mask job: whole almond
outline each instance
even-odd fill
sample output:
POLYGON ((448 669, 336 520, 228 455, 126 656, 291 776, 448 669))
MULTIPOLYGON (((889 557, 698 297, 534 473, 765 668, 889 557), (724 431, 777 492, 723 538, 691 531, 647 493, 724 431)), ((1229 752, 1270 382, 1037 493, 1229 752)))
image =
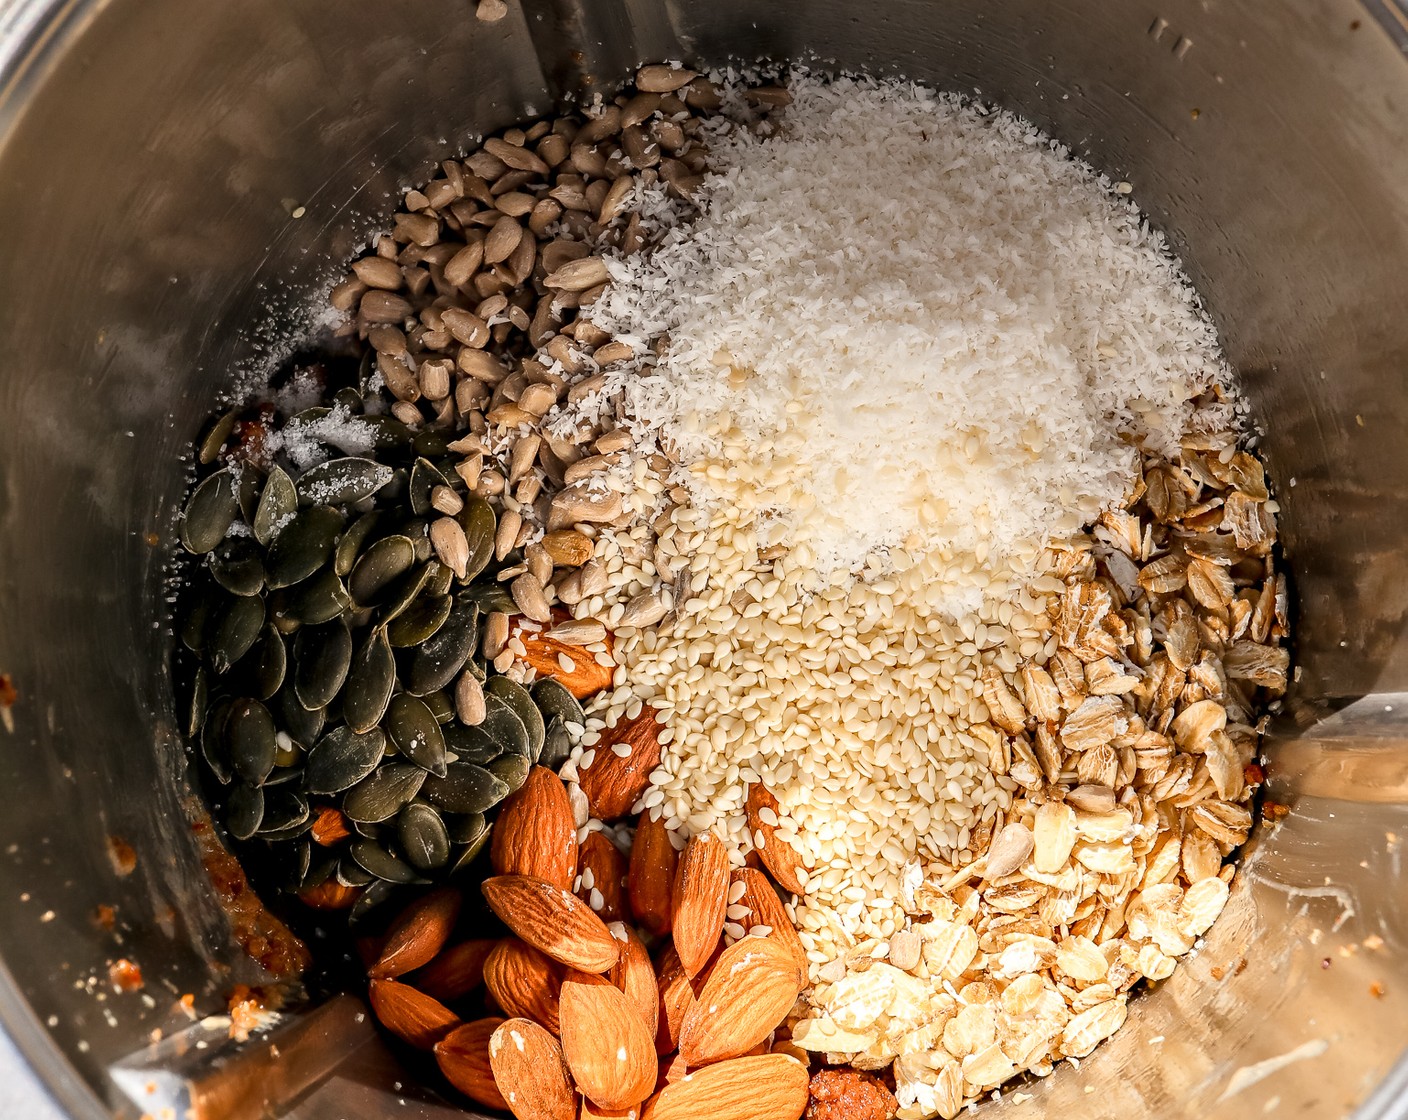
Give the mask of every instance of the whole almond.
POLYGON ((797 874, 802 861, 790 844, 774 835, 780 815, 778 800, 759 781, 750 785, 745 808, 750 832, 753 836, 760 858, 774 878, 785 890, 795 894, 802 894, 803 885, 797 874))
POLYGON ((807 1067, 790 1056, 782 1054, 767 1054, 733 1059, 692 1071, 683 1078, 666 1086, 648 1102, 642 1114, 642 1120, 756 1120, 798 1120, 807 1106, 809 1079, 807 1067))
POLYGON ((661 729, 654 709, 646 707, 635 720, 623 720, 614 727, 605 729, 594 748, 595 756, 589 768, 579 768, 579 784, 586 795, 592 816, 610 822, 629 813, 649 784, 650 774, 659 764, 661 756, 659 737, 661 729))
POLYGON ((657 1025, 655 1035, 655 1049, 660 1056, 669 1055, 678 1049, 680 1032, 684 1019, 696 1000, 695 988, 679 959, 673 945, 667 945, 661 952, 657 972, 657 1025))
POLYGON ((498 1017, 491 1017, 465 1024, 452 1031, 434 1047, 434 1053, 441 1072, 454 1087, 476 1102, 492 1109, 504 1111, 509 1107, 496 1086, 489 1058, 489 1044, 492 1034, 505 1020, 498 1017))
POLYGON ((620 1109, 638 1105, 652 1093, 656 1076, 656 1058, 649 1033, 634 1004, 617 987, 599 977, 573 974, 563 982, 561 997, 561 1034, 564 1057, 579 1090, 600 1107, 620 1109))
POLYGON ((736 891, 735 884, 743 882, 743 893, 735 901, 750 913, 739 921, 749 931, 760 926, 769 927, 768 937, 781 942, 791 951, 803 969, 808 967, 805 948, 772 883, 762 871, 747 867, 734 870, 732 876, 730 898, 736 891))
POLYGON ((692 977, 702 970, 717 946, 726 915, 729 880, 728 852, 722 841, 710 831, 692 837, 681 858, 672 894, 672 920, 674 944, 687 974, 692 977))
POLYGON ((369 986, 369 1002, 378 1021, 390 1032, 416 1048, 430 1050, 442 1039, 460 1024, 459 1018, 438 1001, 403 983, 387 979, 373 979, 369 986))
POLYGON ((390 928, 378 959, 369 971, 372 978, 393 978, 426 965, 437 955, 447 942, 460 912, 462 897, 458 889, 447 887, 434 891, 411 903, 393 923, 390 928))
POLYGON ((626 881, 628 866, 626 858, 602 831, 592 831, 581 844, 579 868, 581 881, 577 894, 605 921, 631 920, 626 903, 626 881))
POLYGON ((494 1080, 509 1109, 518 1120, 576 1120, 576 1099, 559 1043, 542 1027, 528 1019, 516 1018, 507 1020, 494 1030, 489 1043, 489 1057, 494 1080))
POLYGON ((485 880, 481 888, 491 910, 522 940, 563 964, 588 972, 601 973, 609 969, 619 957, 620 945, 602 920, 584 903, 567 890, 539 878, 523 875, 502 875, 485 880))
POLYGON ((483 970, 485 986, 497 1004, 509 1017, 533 1019, 555 1035, 559 1033, 559 993, 565 970, 561 965, 516 938, 505 938, 488 954, 483 970))
POLYGON ((645 946, 636 933, 628 928, 627 938, 618 961, 607 974, 608 979, 635 1005, 653 1037, 656 1031, 659 1009, 659 997, 654 968, 645 946))
MULTIPOLYGON (((603 666, 597 662, 594 655, 577 646, 557 640, 545 632, 525 630, 518 626, 516 620, 508 638, 517 637, 525 650, 518 658, 520 662, 534 669, 539 677, 550 677, 562 684, 579 700, 588 698, 611 685, 615 665, 603 666)), ((605 643, 610 651, 614 643, 609 633, 605 643)))
POLYGON ((565 785, 557 775, 545 767, 534 766, 523 785, 504 802, 492 834, 490 859, 495 872, 501 875, 530 875, 570 891, 576 874, 579 854, 575 819, 565 785))
POLYGON ((805 982, 805 972, 786 945, 768 938, 745 937, 724 951, 693 1006, 687 1011, 680 1031, 679 1046, 680 1056, 692 1067, 743 1056, 766 1039, 790 1012, 805 982))
POLYGON ((640 1112, 640 1106, 638 1105, 623 1109, 603 1109, 592 1103, 588 1098, 582 1097, 579 1120, 639 1120, 640 1112))
POLYGON ((670 933, 672 925, 672 896, 679 855, 671 842, 663 817, 652 821, 649 810, 641 814, 636 829, 628 867, 628 892, 630 908, 638 924, 657 937, 670 933))
POLYGON ((476 939, 450 946, 441 951, 432 961, 417 972, 413 979, 413 986, 441 1002, 450 1002, 461 998, 477 988, 483 981, 484 961, 497 943, 496 939, 476 939))

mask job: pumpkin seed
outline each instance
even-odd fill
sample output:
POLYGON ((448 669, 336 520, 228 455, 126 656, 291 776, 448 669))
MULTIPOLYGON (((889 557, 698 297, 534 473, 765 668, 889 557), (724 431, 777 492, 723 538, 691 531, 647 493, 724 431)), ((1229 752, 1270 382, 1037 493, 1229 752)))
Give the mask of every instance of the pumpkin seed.
POLYGON ((355 862, 372 875, 387 882, 405 884, 417 882, 420 877, 415 869, 374 842, 367 840, 360 840, 353 843, 349 852, 355 862))
POLYGON ((458 762, 447 766, 445 776, 428 776, 419 791, 424 799, 440 809, 454 813, 484 813, 504 799, 510 791, 509 784, 488 769, 471 763, 458 762))
POLYGON ((456 517, 466 536, 468 551, 464 582, 473 581, 484 570, 493 554, 497 523, 492 509, 484 499, 473 495, 466 498, 464 506, 456 517))
POLYGON ((293 765, 279 766, 276 761, 276 767, 262 785, 265 790, 288 784, 301 785, 304 779, 305 772, 303 766, 293 765))
POLYGON ((263 588, 265 576, 262 552, 250 539, 237 537, 224 540, 209 556, 209 568, 214 581, 234 595, 247 596, 256 594, 263 588))
POLYGON ((531 691, 532 698, 546 720, 550 721, 553 716, 560 717, 564 723, 585 724, 586 718, 582 706, 567 688, 558 681, 549 677, 544 677, 533 684, 531 691))
POLYGON ((211 475, 196 487, 184 511, 180 533, 181 542, 188 551, 197 554, 207 553, 216 548, 224 538, 239 511, 236 478, 230 469, 226 468, 211 475))
POLYGON ((454 817, 446 822, 447 828, 450 840, 453 844, 472 844, 477 841, 487 827, 487 820, 483 813, 472 813, 454 817))
POLYGON ((198 452, 198 461, 203 465, 214 463, 234 429, 239 410, 231 410, 217 418, 201 441, 198 452))
POLYGON ((412 467, 408 482, 408 498, 412 512, 418 516, 424 516, 432 511, 431 493, 436 486, 449 486, 448 480, 428 459, 421 457, 416 460, 412 467))
POLYGON ((315 625, 328 622, 339 617, 352 606, 351 598, 331 566, 326 566, 315 575, 299 583, 287 612, 289 616, 304 624, 315 625))
POLYGON ((272 624, 267 624, 249 660, 250 669, 247 682, 251 695, 262 701, 267 701, 279 691, 286 675, 287 663, 287 653, 283 638, 272 624))
POLYGON ((294 840, 267 844, 270 856, 275 866, 281 868, 282 880, 287 890, 296 890, 304 886, 308 878, 312 859, 312 845, 306 837, 301 837, 294 840))
POLYGON ((411 444, 411 433, 404 423, 389 415, 367 415, 360 418, 359 422, 372 428, 373 444, 374 450, 386 452, 397 452, 403 450, 411 444))
POLYGON ((188 595, 189 605, 181 630, 181 642, 190 652, 201 653, 205 648, 210 627, 210 615, 223 597, 218 597, 212 593, 208 581, 202 580, 202 586, 192 589, 188 595))
POLYGON ((251 525, 255 539, 265 547, 269 547, 292 517, 298 507, 298 496, 291 478, 282 468, 276 465, 270 470, 251 525))
POLYGON ((306 709, 299 700, 291 682, 286 677, 285 684, 278 696, 278 706, 284 727, 294 740, 305 745, 315 743, 321 733, 326 717, 325 709, 306 709))
POLYGON ((330 507, 315 506, 298 511, 272 542, 266 558, 267 586, 273 589, 293 585, 314 574, 326 563, 346 520, 340 512, 330 507))
POLYGON ((340 406, 345 409, 348 413, 355 414, 361 413, 364 408, 363 396, 358 390, 347 385, 332 395, 332 408, 340 406))
POLYGON ((395 884, 385 881, 377 880, 368 885, 347 912, 349 927, 356 929, 389 902, 399 897, 400 892, 395 884))
POLYGON ((546 726, 544 746, 538 761, 539 764, 555 771, 567 760, 571 753, 572 741, 560 716, 553 716, 546 726))
POLYGON ((442 564, 436 563, 430 566, 432 573, 423 590, 423 595, 428 598, 440 598, 448 595, 454 579, 454 574, 448 567, 442 564))
POLYGON ((349 820, 373 823, 388 820, 417 795, 427 777, 427 772, 419 767, 406 763, 391 762, 383 766, 344 794, 342 810, 349 820))
POLYGON ((220 698, 211 703, 201 734, 201 753, 212 772, 220 783, 227 785, 233 780, 233 772, 230 765, 226 734, 226 724, 234 702, 228 698, 220 698))
POLYGON ((354 503, 370 497, 391 481, 394 472, 391 468, 367 458, 349 456, 330 460, 312 467, 299 478, 297 487, 300 503, 304 505, 330 505, 354 503))
POLYGON ((421 698, 433 715, 437 723, 443 727, 455 718, 454 706, 449 696, 444 690, 427 694, 421 698))
POLYGON ((431 597, 423 593, 415 602, 388 624, 385 632, 392 647, 403 648, 419 645, 427 640, 438 631, 450 614, 453 600, 447 595, 431 597))
POLYGON ((314 851, 310 844, 310 863, 299 886, 301 888, 309 888, 320 885, 328 880, 334 873, 338 863, 338 856, 325 851, 320 847, 314 851))
POLYGON ((343 704, 343 718, 354 732, 368 732, 380 723, 386 711, 396 684, 396 666, 385 628, 377 627, 369 633, 354 657, 349 670, 343 704))
POLYGON ((295 664, 294 684, 297 697, 304 707, 311 709, 327 707, 340 691, 349 671, 352 654, 352 640, 348 627, 340 621, 320 626, 303 628, 297 635, 294 648, 295 664))
POLYGON ((402 809, 397 819, 399 844, 409 864, 418 871, 429 872, 444 866, 450 856, 450 842, 447 828, 439 813, 429 805, 419 802, 413 802, 402 809))
POLYGON ((478 636, 478 609, 475 604, 457 601, 446 620, 433 635, 413 651, 406 670, 404 684, 409 693, 421 695, 444 688, 454 679, 474 651, 478 636))
POLYGON ((454 755, 458 761, 472 763, 483 766, 504 752, 502 746, 498 741, 479 732, 477 728, 467 727, 455 721, 444 726, 442 730, 446 740, 448 752, 454 755))
POLYGON ((254 596, 232 598, 211 617, 212 631, 206 642, 211 666, 217 674, 223 675, 251 649, 261 634, 265 620, 265 604, 262 598, 254 596))
POLYGON ((460 601, 467 601, 476 603, 484 614, 496 613, 513 614, 519 613, 518 608, 507 589, 498 583, 485 581, 467 588, 459 593, 457 597, 460 601))
POLYGON ((237 474, 235 488, 237 504, 241 515, 247 523, 252 520, 261 488, 262 473, 251 464, 245 462, 237 474))
POLYGON ((270 788, 266 786, 264 790, 264 815, 258 832, 265 834, 284 832, 299 827, 309 820, 310 813, 309 801, 305 797, 293 790, 279 787, 270 788))
POLYGON ((271 714, 263 703, 252 699, 237 702, 231 710, 226 723, 226 740, 229 758, 234 772, 250 785, 261 786, 274 767, 277 746, 276 737, 277 731, 271 714))
POLYGON ((526 756, 515 754, 505 754, 488 764, 487 769, 502 781, 508 788, 510 792, 516 792, 526 780, 532 765, 526 756))
POLYGON ((415 561, 415 548, 411 538, 400 535, 393 535, 377 541, 363 552, 356 562, 348 578, 348 587, 354 602, 360 606, 374 605, 387 590, 390 584, 410 568, 415 561))
POLYGON ((485 691, 485 719, 474 728, 500 744, 500 754, 514 754, 527 758, 531 756, 531 739, 527 730, 517 713, 500 694, 485 691))
POLYGON ((435 561, 420 564, 398 579, 388 593, 382 606, 379 611, 380 622, 388 623, 397 618, 414 604, 433 574, 432 569, 439 566, 435 561))
POLYGON ((341 885, 349 887, 368 886, 376 881, 375 877, 368 872, 353 860, 350 855, 344 855, 340 860, 335 872, 337 880, 341 885))
POLYGON ((486 846, 492 832, 492 825, 490 825, 456 857, 449 874, 454 876, 459 874, 471 866, 486 846))
POLYGON ((447 453, 450 439, 446 432, 430 429, 425 429, 415 434, 412 443, 413 449, 420 455, 431 459, 444 457, 447 453))
POLYGON ((263 791, 256 787, 237 785, 231 792, 226 802, 225 823, 228 830, 235 839, 243 841, 251 839, 259 829, 263 820, 265 808, 265 800, 263 791))
MULTIPOLYGON (((273 842, 290 841, 305 835, 311 831, 313 822, 311 816, 307 819, 284 828, 267 831, 262 831, 258 834, 262 840, 273 842)), ((266 787, 266 804, 268 800, 267 785, 266 787)))
POLYGON ((366 541, 375 530, 383 516, 381 511, 373 510, 359 517, 342 535, 337 544, 333 564, 334 570, 338 576, 345 579, 350 573, 366 541))
POLYGON ((384 756, 386 740, 382 731, 375 728, 361 734, 348 726, 340 726, 329 732, 309 752, 305 774, 305 785, 308 792, 314 794, 334 794, 349 789, 373 773, 384 756))
POLYGON ((542 753, 545 735, 545 726, 543 716, 527 690, 516 682, 504 676, 495 676, 488 681, 486 688, 486 719, 489 705, 488 697, 493 696, 504 702, 522 722, 527 736, 528 758, 535 764, 542 753))
POLYGON ((393 697, 388 707, 384 722, 385 730, 400 753, 411 762, 439 777, 444 777, 446 765, 446 744, 438 722, 428 705, 422 700, 405 692, 393 697))
POLYGON ((193 676, 191 697, 188 711, 187 736, 193 739, 200 733, 206 717, 208 702, 208 681, 205 666, 197 666, 193 676))

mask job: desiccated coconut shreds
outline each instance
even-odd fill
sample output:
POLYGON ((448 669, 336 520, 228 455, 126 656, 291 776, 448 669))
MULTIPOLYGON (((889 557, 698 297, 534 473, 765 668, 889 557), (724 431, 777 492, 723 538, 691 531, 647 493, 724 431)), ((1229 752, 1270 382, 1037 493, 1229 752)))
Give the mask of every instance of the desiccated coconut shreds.
POLYGON ((838 569, 857 570, 873 552, 898 546, 947 558, 947 607, 956 615, 976 608, 983 589, 971 570, 1027 572, 1049 538, 1071 532, 1125 495, 1135 460, 1127 435, 1165 449, 1188 424, 1192 399, 1223 373, 1214 334, 1159 236, 1098 176, 1024 121, 913 85, 798 76, 778 136, 744 127, 723 128, 710 141, 710 170, 697 196, 698 216, 671 229, 654 251, 610 260, 611 286, 589 313, 595 323, 618 337, 669 336, 658 365, 646 354, 609 371, 604 399, 619 394, 636 439, 674 447, 697 504, 760 508, 776 516, 775 536, 804 551, 821 581, 838 569))

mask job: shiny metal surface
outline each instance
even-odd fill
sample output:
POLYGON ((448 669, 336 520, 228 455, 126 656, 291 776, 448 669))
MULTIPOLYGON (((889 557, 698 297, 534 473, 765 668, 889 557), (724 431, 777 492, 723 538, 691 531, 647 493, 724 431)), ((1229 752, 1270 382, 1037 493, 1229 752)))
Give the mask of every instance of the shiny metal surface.
MULTIPOLYGON (((1088 1117, 1403 1116, 1408 1010, 1408 919, 1402 845, 1408 834, 1408 641, 1404 544, 1408 529, 1408 72, 1389 0, 1292 0, 1258 5, 1176 0, 1155 7, 1091 0, 891 0, 863 5, 834 1, 529 0, 498 25, 477 23, 466 0, 229 0, 221 5, 165 0, 12 0, 0 10, 0 335, 0 665, 21 693, 0 748, 0 1017, 75 1119, 148 1112, 134 1069, 162 1068, 173 1101, 205 1095, 204 1120, 234 1117, 228 1068, 266 1069, 248 1055, 218 1069, 175 1063, 160 1042, 193 1029, 175 999, 189 991, 200 1014, 218 1014, 230 985, 262 979, 229 930, 189 831, 191 793, 171 711, 163 576, 188 440, 233 375, 255 375, 281 352, 358 241, 442 152, 583 88, 607 88, 642 59, 816 58, 820 67, 865 68, 983 94, 1035 120, 1113 176, 1131 181, 1151 220, 1170 233, 1207 301, 1261 419, 1300 599, 1298 680, 1272 754, 1273 796, 1295 807, 1287 822, 1259 837, 1228 911, 1193 961, 1139 1003, 1127 1029, 1088 1060, 991 1107, 1022 1118, 1075 1107, 1088 1117), (144 968, 145 991, 118 995, 106 982, 108 963, 125 955, 144 968), (121 875, 109 854, 114 835, 133 845, 136 869, 121 875), (114 907, 112 931, 93 921, 98 906, 114 907)), ((285 1116, 324 1120, 369 1108, 424 1118, 447 1115, 442 1104, 399 1096, 395 1077, 347 1034, 348 1062, 330 1076, 320 1062, 281 1071, 285 1116)), ((289 1019, 285 1045, 318 1051, 327 1012, 289 1019)))

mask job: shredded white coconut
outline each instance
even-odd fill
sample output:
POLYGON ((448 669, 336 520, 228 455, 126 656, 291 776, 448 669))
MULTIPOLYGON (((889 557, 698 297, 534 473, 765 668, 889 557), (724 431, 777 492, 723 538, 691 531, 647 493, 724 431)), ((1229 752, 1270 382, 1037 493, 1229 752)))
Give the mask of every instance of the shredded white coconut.
MULTIPOLYGON (((795 76, 779 135, 733 126, 714 136, 697 218, 680 224, 677 204, 654 199, 663 239, 653 251, 609 261, 612 284, 590 313, 594 323, 636 347, 637 357, 609 371, 604 391, 579 403, 578 416, 619 397, 639 445, 673 447, 696 504, 762 510, 775 517, 776 539, 804 548, 822 586, 841 569, 851 573, 895 546, 946 558, 950 571, 1029 571, 1042 548, 1120 500, 1135 473, 1131 439, 1165 450, 1188 425, 1192 399, 1224 375, 1213 331, 1162 239, 1109 183, 1025 121, 910 84, 795 76), (669 341, 657 362, 644 343, 664 333, 669 341)), ((979 597, 955 583, 950 610, 972 611, 979 597)))

